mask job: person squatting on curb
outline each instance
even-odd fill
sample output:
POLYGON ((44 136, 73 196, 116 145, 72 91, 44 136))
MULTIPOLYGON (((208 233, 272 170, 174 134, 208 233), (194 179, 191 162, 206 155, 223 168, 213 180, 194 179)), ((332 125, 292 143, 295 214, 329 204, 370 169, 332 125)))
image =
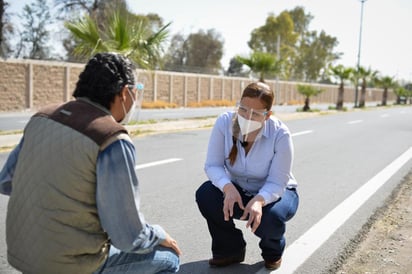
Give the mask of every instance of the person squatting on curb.
POLYGON ((196 191, 196 199, 200 212, 206 220, 212 240, 212 257, 209 261, 209 265, 213 267, 225 266, 244 261, 246 244, 241 231, 235 225, 233 218, 247 221, 245 226, 260 238, 259 245, 266 269, 273 270, 279 268, 285 246, 285 236, 286 222, 294 216, 298 208, 299 198, 297 191, 297 182, 292 174, 293 150, 293 145, 290 131, 285 124, 271 115, 274 98, 273 91, 264 83, 258 82, 249 84, 244 90, 236 112, 230 112, 224 113, 218 117, 212 131, 209 141, 207 154, 204 168, 209 180, 202 184, 196 191))
POLYGON ((178 271, 180 250, 176 241, 160 226, 146 223, 139 209, 138 179, 135 171, 136 155, 135 147, 124 126, 132 116, 143 91, 137 84, 136 69, 129 59, 115 53, 98 53, 89 60, 79 78, 73 94, 76 100, 56 106, 47 106, 32 116, 17 147, 11 152, 0 174, 0 192, 10 196, 6 220, 7 262, 24 273, 43 274, 88 273, 173 273, 178 271))

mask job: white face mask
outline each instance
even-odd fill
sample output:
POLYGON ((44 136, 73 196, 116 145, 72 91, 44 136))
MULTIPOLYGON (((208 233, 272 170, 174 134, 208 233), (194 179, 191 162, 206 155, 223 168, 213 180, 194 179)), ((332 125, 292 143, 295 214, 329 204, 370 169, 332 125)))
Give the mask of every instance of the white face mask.
POLYGON ((130 96, 133 102, 133 103, 128 112, 126 112, 126 109, 123 102, 122 103, 123 110, 125 115, 123 119, 120 122, 121 124, 126 125, 130 122, 134 115, 136 108, 136 102, 133 98, 133 96, 130 91, 129 89, 128 91, 130 96))
POLYGON ((242 135, 246 135, 259 129, 263 126, 263 123, 258 121, 250 120, 246 119, 240 115, 238 115, 237 118, 240 129, 242 135))

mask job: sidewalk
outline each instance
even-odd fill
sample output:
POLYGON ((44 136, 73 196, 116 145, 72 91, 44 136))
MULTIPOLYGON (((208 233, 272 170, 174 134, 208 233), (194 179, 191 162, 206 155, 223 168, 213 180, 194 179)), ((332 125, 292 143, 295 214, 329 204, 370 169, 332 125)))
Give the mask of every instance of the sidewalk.
POLYGON ((22 134, 3 134, 5 135, 0 135, 0 148, 11 147, 17 145, 22 136, 22 134))
MULTIPOLYGON (((212 127, 217 117, 207 118, 201 118, 183 119, 175 120, 159 121, 152 123, 144 123, 145 121, 137 125, 130 126, 126 126, 126 127, 131 135, 138 135, 140 136, 145 134, 162 133, 173 131, 187 130, 191 130, 203 128, 208 128, 212 127)), ((289 112, 275 113, 275 116, 284 121, 296 119, 300 119, 318 116, 325 113, 335 113, 332 111, 323 111, 321 112, 306 113, 302 112, 289 112)), ((0 149, 3 148, 4 149, 11 148, 18 144, 23 134, 9 134, 5 133, 0 135, 0 149)))

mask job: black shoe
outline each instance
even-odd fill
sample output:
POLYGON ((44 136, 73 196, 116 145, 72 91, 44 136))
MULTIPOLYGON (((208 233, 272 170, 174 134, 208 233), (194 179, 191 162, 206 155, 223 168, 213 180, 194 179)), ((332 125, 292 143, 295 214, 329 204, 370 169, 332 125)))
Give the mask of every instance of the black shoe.
POLYGON ((239 254, 225 257, 217 258, 213 258, 209 259, 209 265, 213 267, 222 267, 227 266, 233 264, 239 263, 244 261, 245 255, 245 249, 242 249, 239 254))

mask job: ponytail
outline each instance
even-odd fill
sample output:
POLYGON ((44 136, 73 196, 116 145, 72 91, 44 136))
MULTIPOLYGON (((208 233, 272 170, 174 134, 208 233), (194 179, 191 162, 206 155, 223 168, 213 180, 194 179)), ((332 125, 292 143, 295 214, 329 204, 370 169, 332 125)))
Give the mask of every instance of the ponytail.
POLYGON ((229 160, 231 165, 233 166, 236 160, 238 150, 237 147, 236 143, 236 139, 233 135, 232 140, 233 140, 233 144, 230 152, 228 158, 229 160))
POLYGON ((237 115, 235 115, 233 119, 232 135, 232 139, 233 143, 231 150, 228 156, 230 163, 233 166, 236 160, 238 151, 237 146, 237 136, 239 136, 240 130, 240 128, 237 119, 237 115))

